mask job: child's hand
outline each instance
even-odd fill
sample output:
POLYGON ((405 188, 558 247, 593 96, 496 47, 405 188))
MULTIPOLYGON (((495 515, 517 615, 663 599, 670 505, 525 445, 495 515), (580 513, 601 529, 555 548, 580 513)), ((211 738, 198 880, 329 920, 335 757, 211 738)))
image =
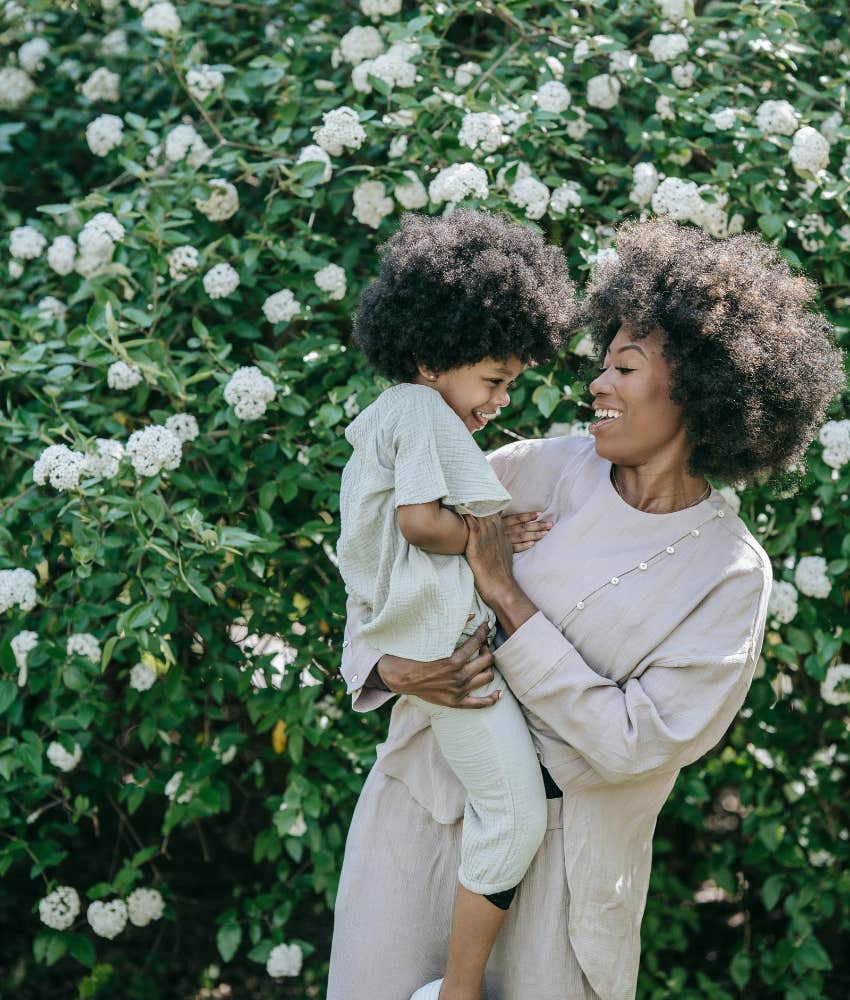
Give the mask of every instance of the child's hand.
POLYGON ((514 553, 524 551, 530 548, 543 537, 553 527, 552 522, 535 520, 539 517, 539 512, 527 512, 529 513, 509 514, 502 515, 502 521, 505 533, 513 548, 514 553))

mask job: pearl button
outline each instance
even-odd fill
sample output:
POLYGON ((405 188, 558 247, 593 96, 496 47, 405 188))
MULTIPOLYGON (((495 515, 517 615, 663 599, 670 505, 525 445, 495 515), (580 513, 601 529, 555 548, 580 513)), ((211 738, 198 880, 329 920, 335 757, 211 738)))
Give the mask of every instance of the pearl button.
POLYGON ((342 647, 344 648, 348 646, 350 644, 350 640, 348 639, 344 639, 342 643, 342 647))
POLYGON ((699 537, 700 533, 699 529, 692 529, 691 534, 694 537, 699 537))
POLYGON ((717 515, 719 518, 723 518, 725 516, 725 512, 721 510, 720 509, 717 513, 717 515))
POLYGON ((676 549, 672 546, 668 546, 665 551, 669 554, 674 554, 676 549))
POLYGON ((580 610, 584 609, 585 605, 584 601, 579 601, 576 606, 577 609, 580 610))
POLYGON ((649 567, 647 567, 647 563, 643 562, 642 561, 639 565, 639 569, 641 570, 645 570, 649 567))
POLYGON ((616 585, 620 582, 618 577, 613 577, 610 581, 612 585, 616 585))
POLYGON ((352 681, 355 682, 358 680, 358 674, 355 673, 352 678, 352 681))

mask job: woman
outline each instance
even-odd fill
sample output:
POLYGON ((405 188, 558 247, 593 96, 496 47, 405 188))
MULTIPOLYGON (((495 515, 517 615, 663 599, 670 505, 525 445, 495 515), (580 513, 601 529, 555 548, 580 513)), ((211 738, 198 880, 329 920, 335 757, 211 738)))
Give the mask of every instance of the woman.
MULTIPOLYGON (((487 967, 488 1000, 624 1000, 634 997, 654 824, 681 768, 700 757, 720 740, 743 702, 761 647, 771 576, 770 560, 706 477, 736 482, 783 470, 800 460, 844 374, 825 321, 807 308, 814 289, 753 236, 715 242, 701 232, 654 220, 620 228, 617 259, 598 269, 585 302, 603 368, 590 386, 596 415, 590 438, 562 438, 514 443, 491 455, 492 466, 513 498, 512 510, 540 513, 536 523, 517 518, 508 538, 498 518, 471 520, 468 556, 479 592, 497 613, 505 638, 493 654, 471 643, 445 660, 423 663, 375 654, 356 632, 363 609, 351 606, 342 669, 358 711, 375 707, 394 694, 412 694, 439 704, 476 706, 474 690, 490 681, 494 661, 524 708, 551 796, 547 835, 511 906, 487 967)), ((444 968, 463 807, 463 792, 435 749, 426 718, 401 698, 352 820, 338 895, 328 999, 404 1000, 444 968)))

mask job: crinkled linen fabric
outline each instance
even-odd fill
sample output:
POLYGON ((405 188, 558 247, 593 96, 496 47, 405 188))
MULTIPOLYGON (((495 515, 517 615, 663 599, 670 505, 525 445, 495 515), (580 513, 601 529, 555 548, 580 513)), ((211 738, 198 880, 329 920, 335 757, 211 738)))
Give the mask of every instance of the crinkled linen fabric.
POLYGON ((340 495, 341 533, 337 549, 340 570, 349 595, 371 608, 371 615, 362 625, 362 632, 374 647, 388 653, 426 661, 451 654, 462 632, 470 636, 482 622, 496 623, 492 612, 477 595, 471 570, 463 556, 430 553, 408 543, 398 527, 396 507, 439 501, 477 516, 498 513, 511 500, 466 426, 435 389, 403 382, 386 390, 351 422, 345 434, 354 451, 343 472, 340 495))
MULTIPOLYGON (((497 666, 522 705, 537 753, 562 791, 560 830, 547 833, 546 846, 519 890, 524 901, 496 942, 489 969, 524 968, 526 951, 538 955, 531 984, 488 978, 488 1000, 523 1000, 551 995, 570 1000, 586 996, 573 983, 573 960, 601 1000, 632 1000, 636 991, 642 918, 649 879, 652 838, 657 817, 682 767, 701 757, 721 739, 742 705, 760 653, 771 583, 771 564, 762 549, 717 491, 692 508, 662 516, 636 511, 619 497, 610 482, 610 463, 596 455, 593 439, 557 438, 512 444, 491 455, 491 465, 513 498, 511 509, 541 511, 555 526, 535 547, 514 557, 515 576, 539 610, 494 652, 497 666)), ((402 696, 394 704, 388 735, 360 798, 345 854, 331 960, 332 1000, 356 999, 365 960, 395 968, 417 954, 416 974, 438 975, 444 966, 456 867, 452 836, 464 809, 464 791, 442 758, 425 715, 402 696), (428 888, 424 896, 414 875, 424 866, 428 888), (367 956, 355 955, 351 942, 360 942, 367 956)), ((380 655, 358 631, 363 608, 350 600, 342 668, 356 710, 370 710, 392 697, 362 686, 380 655)), ((406 1000, 407 979, 396 980, 390 990, 369 994, 383 1000, 406 1000)))

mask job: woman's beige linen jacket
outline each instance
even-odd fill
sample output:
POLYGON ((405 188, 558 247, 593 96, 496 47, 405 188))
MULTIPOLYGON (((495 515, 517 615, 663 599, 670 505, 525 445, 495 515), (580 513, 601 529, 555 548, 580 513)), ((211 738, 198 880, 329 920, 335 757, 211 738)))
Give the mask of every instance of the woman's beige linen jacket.
MULTIPOLYGON (((511 511, 541 511, 555 526, 535 547, 514 557, 515 576, 539 610, 495 651, 496 663, 524 708, 539 756, 563 791, 564 872, 570 899, 568 936, 586 977, 603 1000, 631 1000, 636 989, 642 919, 650 873, 652 837, 657 817, 682 767, 702 756, 720 740, 743 703, 761 649, 772 571, 767 556, 717 490, 697 506, 667 515, 648 514, 628 506, 610 485, 610 463, 596 455, 593 439, 567 437, 515 443, 492 454, 492 466, 513 498, 511 511)), ((443 760, 429 730, 427 718, 401 697, 393 708, 387 741, 379 746, 377 768, 404 783, 415 800, 440 823, 454 823, 463 813, 464 791, 443 760)), ((379 656, 356 631, 364 610, 350 602, 341 669, 357 710, 368 711, 393 696, 362 686, 379 656)))

